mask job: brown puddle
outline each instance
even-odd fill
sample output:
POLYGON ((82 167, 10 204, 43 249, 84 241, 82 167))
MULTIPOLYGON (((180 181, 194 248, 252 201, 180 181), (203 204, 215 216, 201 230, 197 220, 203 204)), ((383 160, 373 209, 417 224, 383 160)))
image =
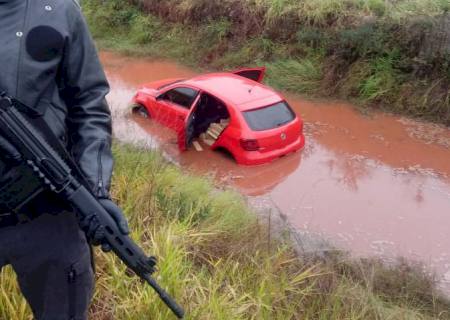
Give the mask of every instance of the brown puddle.
POLYGON ((180 154, 177 147, 175 134, 162 126, 145 119, 133 117, 134 122, 129 120, 127 106, 138 84, 161 79, 193 76, 195 72, 169 61, 165 61, 126 57, 104 52, 101 57, 112 86, 112 91, 109 98, 115 119, 114 125, 115 135, 118 139, 160 148, 177 163, 197 173, 214 176, 218 182, 235 186, 244 193, 252 196, 263 195, 270 198, 296 228, 325 237, 338 246, 363 255, 379 255, 385 257, 401 256, 424 262, 440 276, 443 289, 450 292, 450 149, 450 132, 448 128, 383 114, 364 116, 349 105, 332 102, 312 102, 293 95, 287 95, 288 102, 304 118, 307 144, 303 152, 284 157, 270 164, 254 167, 241 167, 222 154, 208 150, 197 152, 193 149, 180 154))

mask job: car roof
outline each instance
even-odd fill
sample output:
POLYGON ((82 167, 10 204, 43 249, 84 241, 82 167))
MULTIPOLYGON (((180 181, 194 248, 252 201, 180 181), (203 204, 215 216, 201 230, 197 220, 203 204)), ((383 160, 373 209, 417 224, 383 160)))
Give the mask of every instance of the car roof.
POLYGON ((182 82, 214 95, 218 98, 232 104, 241 111, 249 110, 258 107, 264 106, 264 104, 258 105, 257 101, 265 101, 269 99, 281 100, 282 98, 272 89, 262 84, 247 78, 230 73, 212 73, 210 74, 201 75, 182 82))

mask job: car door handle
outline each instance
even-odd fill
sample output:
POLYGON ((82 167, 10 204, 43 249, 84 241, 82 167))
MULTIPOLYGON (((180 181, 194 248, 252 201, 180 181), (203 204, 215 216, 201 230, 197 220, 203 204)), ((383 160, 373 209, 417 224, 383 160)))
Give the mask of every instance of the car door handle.
POLYGON ((178 115, 178 118, 181 120, 185 120, 185 116, 181 115, 178 115))

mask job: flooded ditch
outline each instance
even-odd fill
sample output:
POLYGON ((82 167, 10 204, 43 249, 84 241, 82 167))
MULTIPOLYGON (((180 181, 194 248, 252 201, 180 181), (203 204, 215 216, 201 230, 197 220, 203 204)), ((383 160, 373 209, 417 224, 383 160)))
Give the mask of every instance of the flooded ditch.
POLYGON ((285 96, 293 109, 305 119, 306 146, 303 151, 281 158, 270 164, 253 167, 238 166, 226 155, 208 150, 197 152, 193 148, 180 154, 177 147, 175 133, 149 120, 129 115, 127 107, 138 85, 159 79, 192 77, 196 72, 169 61, 158 61, 129 57, 103 52, 101 57, 112 87, 109 99, 114 117, 114 135, 120 140, 161 149, 175 163, 198 174, 213 176, 218 183, 233 186, 249 197, 253 203, 268 204, 278 209, 297 231, 325 239, 335 246, 359 255, 389 258, 401 257, 422 262, 438 275, 443 289, 450 293, 450 129, 441 126, 383 114, 365 116, 350 106, 339 102, 321 101, 312 102, 293 95, 285 96))

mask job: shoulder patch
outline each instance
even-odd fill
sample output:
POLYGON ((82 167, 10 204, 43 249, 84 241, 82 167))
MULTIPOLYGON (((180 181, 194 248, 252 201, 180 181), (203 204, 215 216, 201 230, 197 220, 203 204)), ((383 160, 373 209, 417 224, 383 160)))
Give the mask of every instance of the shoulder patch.
POLYGON ((26 41, 26 50, 29 55, 36 61, 43 62, 50 61, 55 58, 61 55, 63 49, 64 43, 64 39, 60 32, 53 28, 49 26, 42 25, 34 28, 30 30, 27 36, 26 41))

